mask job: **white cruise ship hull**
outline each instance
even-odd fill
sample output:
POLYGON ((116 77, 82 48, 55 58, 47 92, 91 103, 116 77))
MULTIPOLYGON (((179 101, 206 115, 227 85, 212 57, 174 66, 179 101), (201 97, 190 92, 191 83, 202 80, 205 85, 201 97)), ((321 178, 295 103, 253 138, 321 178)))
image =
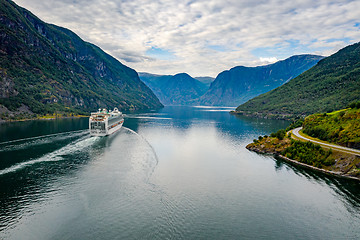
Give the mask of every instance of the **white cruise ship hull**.
POLYGON ((112 134, 116 132, 121 129, 122 126, 124 121, 121 122, 116 126, 112 128, 105 130, 106 131, 99 129, 90 129, 90 132, 91 136, 107 136, 112 134))
POLYGON ((122 113, 120 112, 115 108, 117 110, 112 112, 107 112, 106 109, 103 110, 96 113, 91 113, 91 115, 89 119, 89 130, 91 135, 94 136, 107 136, 112 134, 120 130, 124 122, 124 119, 122 113))

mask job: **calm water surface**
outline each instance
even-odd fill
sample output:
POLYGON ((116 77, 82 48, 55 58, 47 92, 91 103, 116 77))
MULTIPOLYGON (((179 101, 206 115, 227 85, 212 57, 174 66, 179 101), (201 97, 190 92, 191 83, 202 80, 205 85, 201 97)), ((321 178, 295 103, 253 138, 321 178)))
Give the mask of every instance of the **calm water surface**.
POLYGON ((231 116, 226 108, 167 107, 157 112, 127 115, 124 127, 117 133, 108 137, 90 137, 87 131, 88 119, 67 119, 48 121, 36 121, 0 124, 0 239, 198 239, 360 239, 360 183, 331 177, 289 165, 270 156, 259 155, 245 149, 246 145, 259 135, 264 135, 287 126, 288 122, 231 116))

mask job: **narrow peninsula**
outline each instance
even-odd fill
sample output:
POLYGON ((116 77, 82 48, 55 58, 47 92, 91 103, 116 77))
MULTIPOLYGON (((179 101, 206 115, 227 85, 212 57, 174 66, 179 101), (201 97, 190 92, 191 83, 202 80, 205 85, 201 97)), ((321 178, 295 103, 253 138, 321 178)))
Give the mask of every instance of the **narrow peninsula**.
POLYGON ((360 103, 351 103, 349 108, 329 113, 317 114, 310 115, 303 120, 299 120, 290 125, 286 130, 282 129, 268 136, 261 136, 245 147, 249 150, 264 154, 272 154, 278 158, 308 168, 330 174, 353 179, 360 180, 360 108, 360 103))

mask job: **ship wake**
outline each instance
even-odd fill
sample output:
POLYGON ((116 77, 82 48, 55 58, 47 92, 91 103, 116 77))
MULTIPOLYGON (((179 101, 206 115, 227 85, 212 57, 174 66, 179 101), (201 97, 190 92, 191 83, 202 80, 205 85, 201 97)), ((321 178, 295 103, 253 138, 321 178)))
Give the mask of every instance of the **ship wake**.
POLYGON ((34 159, 16 164, 10 167, 0 170, 0 176, 4 175, 5 174, 16 172, 32 165, 41 163, 46 162, 52 162, 61 161, 65 159, 64 156, 67 155, 72 154, 86 150, 86 149, 94 144, 99 138, 100 137, 91 137, 87 135, 88 136, 84 136, 77 140, 70 143, 59 149, 52 152, 46 154, 39 158, 34 159))
POLYGON ((0 152, 15 151, 25 149, 36 146, 46 144, 52 143, 56 141, 60 141, 73 138, 78 138, 88 134, 88 130, 78 130, 76 131, 72 131, 52 134, 33 137, 13 140, 12 141, 0 142, 0 152))

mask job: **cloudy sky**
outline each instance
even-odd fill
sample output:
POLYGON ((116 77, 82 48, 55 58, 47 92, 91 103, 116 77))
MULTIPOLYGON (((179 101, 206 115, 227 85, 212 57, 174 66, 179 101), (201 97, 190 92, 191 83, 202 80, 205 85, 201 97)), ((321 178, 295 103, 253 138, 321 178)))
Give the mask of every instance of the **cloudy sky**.
POLYGON ((347 45, 360 41, 360 0, 210 0, 45 0, 14 0, 17 4, 29 10, 46 22, 69 28, 85 40, 97 45, 126 65, 140 72, 147 72, 161 74, 174 74, 185 71, 192 76, 215 76, 222 71, 239 65, 248 66, 263 65, 298 54, 309 53, 327 56, 347 45))

